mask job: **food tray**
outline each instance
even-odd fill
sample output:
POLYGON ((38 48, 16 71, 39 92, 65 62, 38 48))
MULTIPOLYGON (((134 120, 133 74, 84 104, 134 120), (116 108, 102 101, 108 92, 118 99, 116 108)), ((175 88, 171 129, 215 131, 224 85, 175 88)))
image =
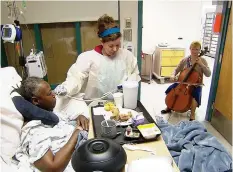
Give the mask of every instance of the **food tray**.
MULTIPOLYGON (((137 140, 133 139, 134 140, 130 140, 126 138, 125 138, 124 134, 126 127, 118 126, 117 128, 117 132, 121 132, 121 134, 111 140, 113 140, 118 143, 122 145, 124 144, 135 143, 141 143, 153 141, 157 140, 157 138, 162 134, 158 134, 155 138, 151 139, 148 140, 143 138, 142 135, 137 140)), ((100 103, 96 106, 91 108, 92 122, 94 134, 95 139, 96 138, 102 138, 101 133, 101 123, 104 119, 105 118, 101 115, 94 115, 93 109, 97 107, 103 107, 104 105, 100 103)), ((144 107, 140 101, 138 101, 137 104, 137 108, 135 109, 134 110, 138 112, 143 112, 144 120, 144 124, 153 123, 159 128, 156 124, 152 117, 150 115, 144 107)), ((132 127, 133 129, 136 127, 132 127)))

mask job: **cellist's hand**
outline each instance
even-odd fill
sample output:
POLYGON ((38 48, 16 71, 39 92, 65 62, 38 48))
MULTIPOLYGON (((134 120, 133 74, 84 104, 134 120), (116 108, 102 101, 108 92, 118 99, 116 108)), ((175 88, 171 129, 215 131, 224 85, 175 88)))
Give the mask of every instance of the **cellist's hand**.
POLYGON ((205 66, 202 61, 201 58, 197 58, 196 63, 200 65, 202 67, 204 67, 205 66))
POLYGON ((177 77, 173 75, 173 76, 170 77, 170 81, 172 82, 177 81, 177 77))
POLYGON ((171 76, 170 79, 171 82, 174 82, 175 78, 174 76, 171 76))

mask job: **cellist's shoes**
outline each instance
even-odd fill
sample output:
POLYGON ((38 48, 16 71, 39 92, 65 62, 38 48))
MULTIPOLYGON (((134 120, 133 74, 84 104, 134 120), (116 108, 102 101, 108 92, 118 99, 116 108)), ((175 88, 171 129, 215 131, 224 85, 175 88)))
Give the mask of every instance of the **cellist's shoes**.
POLYGON ((162 110, 161 113, 162 114, 172 113, 171 112, 171 110, 169 109, 164 109, 166 110, 162 110))
POLYGON ((194 121, 196 119, 189 119, 189 121, 194 121))

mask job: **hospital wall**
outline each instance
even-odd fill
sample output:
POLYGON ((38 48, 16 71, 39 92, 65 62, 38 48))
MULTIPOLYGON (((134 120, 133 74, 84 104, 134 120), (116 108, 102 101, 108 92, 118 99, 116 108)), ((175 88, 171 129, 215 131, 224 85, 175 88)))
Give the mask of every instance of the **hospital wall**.
POLYGON ((139 40, 138 39, 138 2, 136 1, 120 1, 120 19, 121 33, 123 33, 123 29, 125 28, 125 19, 127 18, 131 18, 132 24, 132 41, 134 48, 134 54, 137 58, 137 44, 139 40))
POLYGON ((186 56, 189 52, 189 46, 192 41, 197 40, 202 42, 202 35, 203 25, 205 21, 205 13, 210 11, 215 12, 215 6, 212 6, 212 1, 159 1, 143 0, 143 40, 142 47, 143 51, 150 51, 155 49, 155 47, 158 43, 165 42, 169 43, 170 45, 179 46, 186 48, 186 56), (183 38, 183 40, 178 40, 179 37, 183 38))
MULTIPOLYGON (((19 19, 22 24, 47 23, 69 22, 80 21, 95 21, 104 13, 108 14, 112 16, 117 20, 118 18, 118 1, 114 0, 109 1, 25 1, 26 7, 24 10, 23 5, 23 1, 16 1, 17 6, 21 8, 24 14, 24 17, 20 17, 19 19)), ((8 10, 6 7, 6 2, 1 2, 1 12, 3 16, 6 16, 9 14, 8 10)), ((2 24, 6 24, 10 22, 10 18, 4 17, 2 19, 2 24)))
MULTIPOLYGON (((97 31, 97 18, 106 13, 114 17, 116 21, 120 15, 120 26, 122 31, 124 24, 124 19, 128 17, 132 17, 132 21, 133 33, 132 40, 134 47, 136 57, 137 43, 137 23, 138 17, 137 1, 120 1, 120 10, 118 7, 118 1, 99 1, 97 6, 95 1, 93 5, 88 5, 94 2, 86 2, 86 3, 77 1, 73 2, 59 2, 59 4, 44 1, 44 2, 34 2, 27 2, 27 6, 25 14, 25 19, 27 20, 20 19, 20 23, 28 23, 27 26, 22 24, 23 35, 24 53, 26 57, 28 55, 33 45, 37 48, 36 41, 36 33, 34 28, 34 24, 39 24, 44 53, 48 70, 48 80, 50 84, 57 84, 62 82, 66 79, 66 74, 71 65, 76 61, 77 57, 81 52, 77 52, 77 47, 80 47, 82 52, 92 49, 100 43, 96 33, 97 31), (75 9, 82 14, 74 16, 77 18, 70 18, 74 15, 72 11, 70 16, 63 18, 61 14, 56 16, 52 13, 60 14, 56 8, 60 8, 60 13, 64 14, 66 13, 70 13, 70 9, 74 10, 73 6, 79 6, 75 9), (81 36, 80 40, 77 40, 77 32, 79 32, 81 36), (66 6, 62 12, 61 3, 66 6), (77 31, 77 22, 80 26, 77 31), (68 3, 71 8, 66 8, 68 3), (44 10, 38 10, 37 8, 40 8, 44 10), (118 16, 118 10, 121 12, 118 16), (99 7, 97 9, 92 6, 99 7)), ((18 59, 15 53, 14 44, 6 43, 5 48, 8 59, 8 64, 15 67, 20 75, 21 73, 21 69, 18 62, 18 59)), ((1 1, 3 15, 1 16, 3 23, 11 23, 7 18, 8 14, 1 1)))

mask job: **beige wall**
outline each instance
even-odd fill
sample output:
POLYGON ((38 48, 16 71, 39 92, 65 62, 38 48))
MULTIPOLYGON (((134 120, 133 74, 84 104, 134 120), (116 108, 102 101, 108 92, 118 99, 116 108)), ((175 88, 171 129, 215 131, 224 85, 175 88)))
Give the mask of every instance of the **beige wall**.
POLYGON ((189 47, 191 42, 195 40, 202 42, 201 34, 202 32, 202 11, 205 4, 211 4, 211 2, 199 1, 170 1, 166 0, 162 1, 156 0, 153 1, 149 0, 143 0, 143 34, 142 43, 143 51, 149 51, 154 50, 156 45, 162 42, 166 42, 172 46, 177 47, 184 47, 186 50, 186 56, 189 55, 189 47), (183 40, 178 40, 179 36, 183 38, 183 40))
MULTIPOLYGON (((118 1, 113 1, 55 1, 26 1, 26 10, 24 14, 25 20, 21 17, 19 19, 21 24, 28 23, 26 24, 33 23, 52 23, 63 22, 86 21, 95 21, 102 15, 106 13, 111 16, 118 21, 118 1)), ((132 40, 134 47, 134 55, 137 56, 137 43, 138 9, 138 1, 126 1, 120 0, 120 22, 122 34, 125 26, 125 18, 132 18, 132 40)), ((6 8, 6 2, 1 2, 1 20, 2 24, 11 23, 13 22, 8 19, 8 8, 6 8)), ((17 5, 22 9, 22 1, 16 1, 17 5)))
MULTIPOLYGON (((27 23, 25 24, 34 23, 50 23, 63 22, 86 21, 94 21, 98 19, 102 15, 106 13, 113 17, 114 19, 118 20, 118 1, 109 1, 26 1, 26 10, 24 14, 25 20, 21 17, 19 19, 22 24, 27 23)), ((1 20, 3 24, 11 23, 12 21, 8 19, 9 10, 6 6, 6 2, 1 2, 1 20)), ((22 9, 22 1, 16 1, 19 8, 22 9)))
MULTIPOLYGON (((36 1, 36 2, 27 2, 27 16, 25 13, 26 23, 34 22, 40 24, 45 57, 48 70, 49 83, 53 84, 55 83, 59 83, 64 80, 69 67, 73 64, 77 57, 76 46, 75 31, 75 27, 73 22, 68 22, 72 17, 76 17, 75 21, 81 21, 81 31, 82 47, 83 51, 89 50, 94 48, 94 46, 99 44, 99 39, 96 33, 96 21, 90 22, 92 20, 96 20, 105 13, 114 17, 114 19, 118 20, 118 2, 112 1, 98 2, 82 2, 78 1, 74 2, 67 2, 65 3, 79 5, 79 8, 75 9, 82 15, 74 15, 74 11, 68 11, 67 14, 69 13, 69 17, 61 15, 55 16, 54 13, 59 13, 58 7, 61 9, 60 5, 56 4, 57 2, 36 1), (88 5, 87 3, 89 3, 89 7, 96 10, 80 10, 82 4, 88 5), (92 6, 98 7, 95 3, 100 3, 102 9, 97 9, 92 6), (62 63, 62 70, 58 70, 56 66, 61 66, 62 63), (43 4, 44 6, 43 10, 39 10, 39 9, 43 4), (50 15, 46 15, 46 13, 50 13, 50 15), (38 6, 35 5, 36 3, 40 5, 38 6), (54 6, 51 4, 54 3, 54 6)), ((137 47, 138 11, 138 1, 120 1, 120 21, 121 31, 123 34, 123 29, 125 26, 125 18, 132 18, 132 42, 134 46, 134 55, 137 56, 137 47)), ((13 53, 12 55, 8 55, 10 59, 14 59, 14 49, 13 44, 8 43, 10 44, 10 48, 7 49, 7 53, 13 53)), ((11 23, 11 21, 6 21, 7 17, 6 8, 2 8, 5 12, 3 10, 3 23, 11 23)), ((32 42, 24 41, 24 48, 32 47, 32 42)), ((23 35, 29 39, 31 36, 23 30, 23 35)), ((30 31, 33 33, 33 24, 28 26, 32 27, 30 31)), ((25 57, 29 53, 25 51, 25 57)), ((11 64, 17 64, 13 60, 11 64)), ((63 0, 59 2, 65 4, 63 0)), ((33 40, 34 42, 34 34, 32 34, 33 40)), ((5 5, 3 1, 1 5, 5 5)), ((19 20, 23 24, 22 19, 19 20)))
MULTIPOLYGON (((123 30, 125 27, 125 18, 131 18, 132 22, 132 42, 134 46, 134 55, 137 56, 137 39, 138 31, 137 33, 138 27, 138 1, 120 1, 120 21, 121 31, 123 34, 123 30)), ((123 41, 122 44, 123 46, 123 41)))

